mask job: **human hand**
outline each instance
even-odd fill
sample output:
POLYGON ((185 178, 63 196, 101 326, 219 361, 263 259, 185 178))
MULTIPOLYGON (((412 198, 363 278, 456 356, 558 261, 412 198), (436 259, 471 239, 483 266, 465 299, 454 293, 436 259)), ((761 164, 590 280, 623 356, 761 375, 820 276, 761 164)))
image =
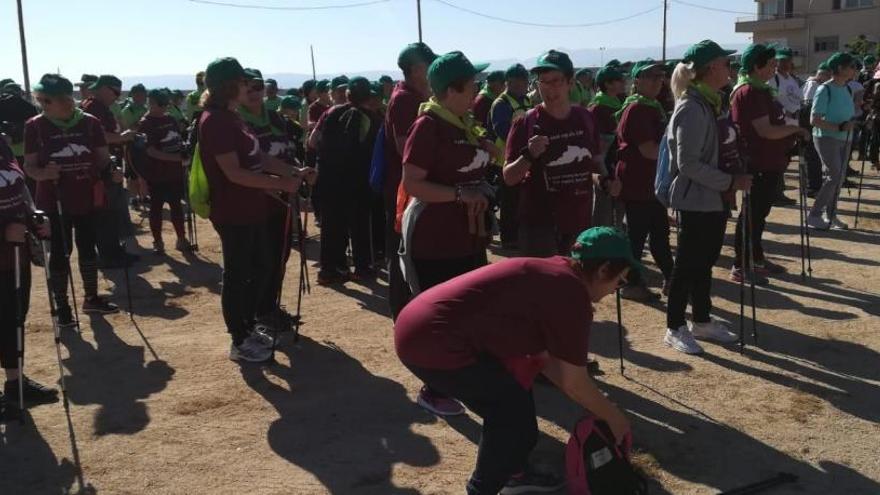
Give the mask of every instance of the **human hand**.
POLYGON ((488 207, 488 199, 478 190, 471 188, 463 188, 461 192, 461 202, 467 207, 469 216, 474 217, 485 212, 488 207))
POLYGON ((751 188, 753 179, 752 175, 748 174, 737 174, 733 176, 732 189, 737 190, 747 190, 751 188))
POLYGON ((547 136, 535 135, 529 140, 528 145, 528 149, 531 156, 536 158, 543 154, 546 150, 549 145, 549 139, 547 136))
POLYGON ((23 244, 25 240, 25 235, 27 230, 25 224, 14 222, 6 225, 4 232, 4 241, 17 244, 23 244))

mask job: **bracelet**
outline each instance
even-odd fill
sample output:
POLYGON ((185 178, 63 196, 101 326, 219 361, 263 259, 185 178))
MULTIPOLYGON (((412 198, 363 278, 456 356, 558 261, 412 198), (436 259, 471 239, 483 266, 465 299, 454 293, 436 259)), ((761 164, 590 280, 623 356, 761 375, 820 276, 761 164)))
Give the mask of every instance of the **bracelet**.
POLYGON ((455 202, 457 203, 461 203, 462 201, 462 190, 461 186, 455 186, 455 202))

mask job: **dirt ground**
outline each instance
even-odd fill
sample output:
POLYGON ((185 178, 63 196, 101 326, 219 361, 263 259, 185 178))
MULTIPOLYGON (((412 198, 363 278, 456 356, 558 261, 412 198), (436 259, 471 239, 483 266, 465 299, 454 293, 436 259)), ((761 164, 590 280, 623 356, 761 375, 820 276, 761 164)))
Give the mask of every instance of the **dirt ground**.
MULTIPOLYGON (((69 417, 60 403, 33 407, 25 425, 10 423, 0 429, 0 494, 53 494, 82 491, 112 494, 433 494, 460 493, 473 466, 479 432, 479 419, 472 415, 444 421, 427 414, 413 403, 419 385, 395 357, 382 282, 327 288, 314 285, 317 241, 308 244, 313 290, 303 301, 304 324, 300 341, 283 340, 274 366, 240 366, 226 359, 229 344, 219 308, 220 246, 208 222, 199 222, 201 252, 196 256, 152 257, 146 219, 132 213, 141 226, 137 239, 142 262, 130 271, 135 320, 123 314, 83 319, 83 333, 64 332, 62 353, 70 400, 69 417)), ((619 373, 614 299, 598 304, 591 346, 605 372, 599 384, 630 416, 634 429, 637 464, 653 478, 651 493, 714 494, 787 471, 801 480, 767 493, 880 494, 880 290, 880 178, 872 172, 865 181, 859 230, 812 235, 813 279, 802 281, 797 207, 775 208, 769 220, 766 248, 771 258, 787 267, 790 273, 774 279, 770 287, 757 289, 759 345, 745 349, 708 344, 704 357, 684 356, 663 345, 664 306, 623 302, 625 376, 619 373)), ((534 462, 560 471, 565 442, 580 410, 554 389, 539 384, 536 390, 541 436, 534 462)), ((58 383, 58 370, 42 270, 34 268, 33 303, 27 324, 27 373, 43 383, 58 383)), ((739 286, 728 281, 733 225, 729 223, 727 245, 715 273, 715 315, 739 327, 739 286)), ((122 270, 105 271, 102 285, 122 307, 126 306, 122 270)), ((295 254, 287 273, 285 303, 293 306, 299 273, 295 254)), ((856 191, 841 193, 843 219, 852 224, 856 191)), ((659 275, 649 262, 655 284, 659 275)), ((166 240, 173 237, 166 223, 166 240)))

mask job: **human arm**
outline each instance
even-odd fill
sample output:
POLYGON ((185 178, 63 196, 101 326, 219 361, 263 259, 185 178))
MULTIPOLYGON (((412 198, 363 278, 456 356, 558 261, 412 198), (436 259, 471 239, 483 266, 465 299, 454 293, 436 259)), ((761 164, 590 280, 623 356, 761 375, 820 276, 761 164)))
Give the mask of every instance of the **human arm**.
POLYGON ((214 156, 222 172, 229 181, 242 186, 261 189, 274 190, 282 190, 288 192, 293 192, 298 189, 301 181, 300 177, 277 177, 261 173, 248 170, 241 167, 238 156, 235 152, 228 152, 220 154, 214 156))
MULTIPOLYGON (((675 150, 679 173, 688 178, 710 189, 721 192, 728 191, 733 181, 733 176, 720 170, 717 166, 713 166, 702 160, 702 149, 704 145, 702 137, 706 135, 707 126, 715 127, 715 123, 709 121, 713 116, 696 104, 685 106, 683 102, 673 125, 673 130, 675 137, 675 150)), ((709 139, 717 139, 714 133, 709 139)))
POLYGON ((764 115, 750 122, 759 137, 770 140, 777 140, 784 139, 796 134, 800 134, 804 137, 808 136, 808 131, 797 126, 787 125, 773 125, 770 121, 769 115, 764 115))

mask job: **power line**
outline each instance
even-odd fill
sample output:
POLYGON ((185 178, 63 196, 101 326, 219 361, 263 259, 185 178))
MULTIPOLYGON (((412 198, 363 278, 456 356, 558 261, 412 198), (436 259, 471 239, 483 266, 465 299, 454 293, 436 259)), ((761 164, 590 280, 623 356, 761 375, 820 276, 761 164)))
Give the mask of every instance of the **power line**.
POLYGON ((277 6, 253 4, 243 4, 210 0, 186 0, 193 3, 235 8, 269 10, 303 11, 326 10, 343 9, 361 7, 390 2, 392 0, 370 0, 356 3, 316 6, 277 6))
POLYGON ((674 3, 694 8, 717 12, 733 14, 750 15, 754 15, 754 12, 747 12, 731 10, 713 7, 692 3, 686 1, 680 0, 672 0, 674 3))
POLYGON ((663 7, 659 6, 624 17, 602 21, 588 23, 572 24, 558 24, 540 23, 524 21, 499 17, 472 10, 456 5, 445 0, 434 0, 435 2, 460 11, 491 20, 513 24, 534 27, 563 28, 579 28, 605 25, 632 19, 659 10, 663 7))

